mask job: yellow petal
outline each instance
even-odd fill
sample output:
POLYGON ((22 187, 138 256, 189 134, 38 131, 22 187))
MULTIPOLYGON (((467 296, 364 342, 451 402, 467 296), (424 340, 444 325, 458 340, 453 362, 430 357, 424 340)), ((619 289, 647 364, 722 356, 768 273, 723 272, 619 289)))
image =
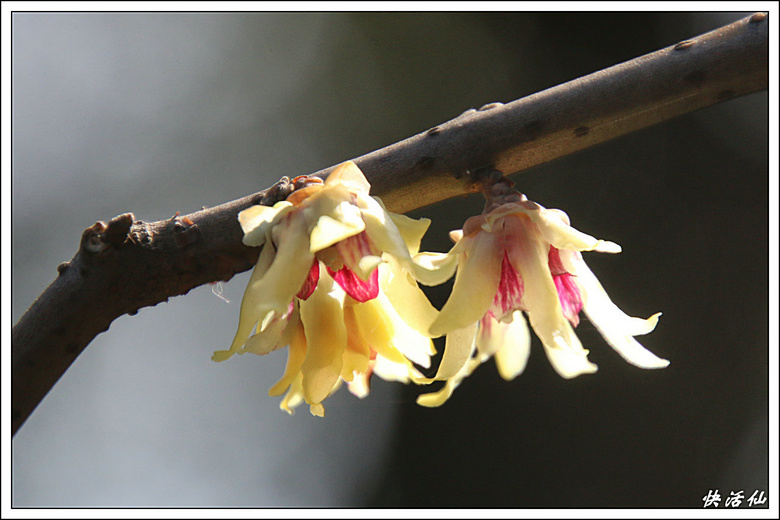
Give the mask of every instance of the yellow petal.
POLYGON ((322 266, 320 278, 317 288, 308 299, 300 303, 300 310, 307 341, 307 356, 301 368, 303 376, 303 392, 307 403, 316 404, 326 398, 337 383, 341 372, 343 351, 346 347, 347 338, 342 307, 344 294, 333 282, 322 266))
POLYGON ((436 286, 445 282, 451 278, 455 272, 458 262, 458 254, 451 251, 447 253, 422 252, 415 255, 413 261, 414 262, 413 273, 414 278, 424 285, 429 286, 436 286))
POLYGON ((353 380, 355 372, 360 373, 364 373, 368 370, 370 361, 370 345, 361 331, 354 312, 354 306, 348 305, 343 309, 347 338, 346 348, 343 355, 343 364, 341 376, 345 381, 350 382, 353 380))
POLYGON ((343 185, 354 191, 360 191, 368 193, 370 189, 370 185, 359 167, 352 161, 346 161, 335 168, 328 176, 325 181, 326 186, 337 184, 343 185))
POLYGON ((568 225, 568 217, 564 220, 560 210, 549 210, 542 208, 525 212, 538 227, 545 240, 558 249, 565 249, 581 251, 599 250, 601 252, 608 252, 615 253, 620 252, 620 245, 597 239, 568 225))
POLYGON ((422 376, 408 362, 398 363, 389 360, 380 355, 377 355, 373 366, 373 373, 384 380, 389 381, 405 383, 409 382, 411 376, 422 376))
POLYGON ((469 376, 481 363, 480 359, 473 358, 468 361, 456 375, 446 381, 444 386, 439 391, 418 396, 417 401, 418 404, 425 407, 438 407, 445 403, 452 395, 455 389, 461 384, 462 380, 469 376))
MULTIPOLYGON (((669 365, 669 361, 657 356, 642 346, 633 336, 648 333, 654 329, 661 313, 657 313, 646 320, 625 315, 612 303, 595 277, 590 272, 590 277, 586 275, 581 279, 577 276, 577 282, 583 289, 583 310, 593 324, 612 348, 620 354, 626 361, 639 367, 648 369, 663 368, 669 365)), ((578 270, 579 274, 584 274, 586 267, 578 270)))
MULTIPOLYGON (((365 226, 362 220, 349 219, 339 220, 328 215, 320 215, 316 223, 311 231, 311 239, 310 252, 315 253, 349 237, 356 235, 363 231, 365 226)), ((345 207, 351 207, 347 202, 345 207)))
POLYGON ((362 217, 365 222, 367 234, 374 244, 381 250, 393 256, 403 264, 406 260, 411 264, 411 258, 407 244, 396 225, 388 214, 379 203, 371 197, 358 197, 357 202, 360 207, 362 217))
POLYGON ((248 338, 241 353, 249 352, 258 355, 265 355, 275 350, 288 344, 289 340, 285 341, 285 337, 291 334, 285 334, 288 328, 288 319, 281 317, 276 316, 264 329, 248 338))
POLYGON ((544 347, 549 361, 558 374, 565 379, 569 379, 583 374, 594 373, 597 371, 597 366, 590 362, 587 358, 588 351, 583 349, 571 348, 569 344, 559 338, 552 341, 543 342, 544 347))
POLYGON ((280 409, 285 410, 289 415, 294 415, 294 408, 302 404, 304 401, 301 382, 303 378, 299 372, 292 382, 289 390, 283 399, 280 404, 280 409))
POLYGON ((482 231, 463 239, 460 243, 468 243, 465 247, 467 253, 461 255, 452 292, 437 318, 432 325, 430 331, 433 337, 474 324, 481 319, 491 306, 499 285, 503 255, 503 250, 496 234, 482 231))
POLYGON ((462 328, 451 331, 447 334, 445 342, 445 348, 440 365, 435 376, 435 380, 442 380, 454 377, 467 365, 471 357, 475 347, 475 336, 477 329, 477 322, 462 328))
POLYGON ((306 356, 306 339, 303 327, 298 314, 296 314, 292 336, 289 343, 288 350, 288 355, 285 372, 281 379, 270 388, 268 392, 269 396, 275 396, 279 395, 285 391, 297 377, 300 378, 300 370, 306 356))
POLYGON ((389 257, 385 267, 379 272, 383 275, 382 284, 385 295, 403 321, 410 327, 419 333, 427 335, 431 325, 438 315, 439 311, 434 307, 412 277, 407 273, 403 271, 396 260, 389 257))
POLYGON ((366 372, 356 374, 352 381, 348 382, 348 389, 352 394, 361 399, 365 398, 370 392, 370 374, 366 372))
POLYGON ((310 413, 315 416, 322 417, 324 417, 325 414, 323 405, 319 403, 315 404, 311 404, 310 407, 310 413))
POLYGON ((247 246, 257 247, 261 245, 265 242, 267 232, 274 221, 289 210, 292 204, 285 201, 280 201, 272 207, 260 205, 252 206, 242 211, 238 215, 238 219, 244 234, 242 241, 247 246))
POLYGON ((570 378, 585 373, 595 372, 598 368, 587 360, 587 355, 569 322, 564 316, 548 264, 549 245, 539 234, 538 228, 519 218, 506 218, 507 231, 516 238, 507 244, 510 262, 522 277, 524 285, 523 301, 528 307, 528 314, 531 325, 541 340, 553 368, 564 378, 570 378))
POLYGON ((567 271, 574 275, 575 282, 580 287, 583 304, 583 309, 593 321, 626 334, 633 336, 646 334, 654 330, 661 313, 657 313, 647 319, 643 319, 626 315, 613 303, 594 274, 587 266, 579 253, 562 251, 560 257, 567 271))
MULTIPOLYGON (((387 295, 380 291, 375 300, 374 306, 382 316, 390 335, 389 340, 387 344, 403 356, 402 361, 405 366, 409 366, 407 359, 421 366, 430 367, 430 357, 435 351, 432 340, 428 337, 410 326, 408 322, 404 320, 390 301, 387 295)), ((393 356, 384 356, 392 360, 397 359, 393 356)), ((375 348, 381 355, 385 353, 375 348)))
POLYGON ((249 288, 257 286, 264 277, 275 257, 276 251, 272 243, 268 242, 263 247, 257 261, 242 299, 239 317, 239 324, 231 346, 228 350, 215 351, 211 359, 220 363, 238 352, 262 317, 257 309, 257 302, 258 294, 249 288))
POLYGON ((524 371, 530 354, 530 345, 531 341, 529 329, 521 311, 514 311, 511 323, 505 323, 489 317, 490 323, 490 331, 482 330, 486 320, 481 320, 480 329, 477 339, 477 347, 481 353, 493 353, 500 377, 508 381, 513 379, 524 371))
MULTIPOLYGON (((414 219, 404 215, 391 212, 386 212, 399 231, 406 244, 410 254, 413 256, 419 252, 420 245, 422 238, 430 225, 431 220, 426 218, 414 219)), ((374 198, 384 210, 383 202, 377 197, 374 198)))
POLYGON ((370 345, 376 352, 397 363, 403 363, 406 361, 403 355, 395 346, 394 336, 396 331, 391 320, 376 298, 353 306, 356 320, 360 330, 370 345))
POLYGON ((353 270, 357 273, 361 273, 365 274, 361 277, 364 281, 368 279, 373 270, 377 267, 382 263, 382 258, 379 256, 368 255, 361 258, 356 269, 353 270))

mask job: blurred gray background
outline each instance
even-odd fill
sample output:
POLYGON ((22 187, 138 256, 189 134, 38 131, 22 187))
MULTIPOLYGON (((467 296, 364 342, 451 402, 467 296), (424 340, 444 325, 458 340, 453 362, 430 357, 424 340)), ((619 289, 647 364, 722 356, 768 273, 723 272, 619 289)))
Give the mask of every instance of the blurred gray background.
MULTIPOLYGON (((636 316, 665 312, 656 330, 642 344, 672 363, 665 371, 643 371, 625 363, 584 319, 577 332, 600 372, 565 382, 549 366, 536 337, 527 371, 512 383, 500 379, 491 361, 481 367, 442 409, 422 409, 413 402, 422 389, 377 381, 363 402, 343 389, 326 401, 326 418, 311 417, 305 407, 289 418, 265 392, 282 374, 287 350, 264 357, 241 356, 220 364, 210 361, 211 352, 229 345, 248 272, 224 284, 225 303, 206 286, 114 322, 109 331, 97 337, 39 406, 13 440, 13 505, 17 507, 61 506, 700 507, 707 491, 767 490, 768 296, 768 95, 759 93, 688 115, 516 175, 517 187, 542 205, 565 209, 578 229, 623 245, 620 256, 585 254, 587 260, 619 307, 636 316)), ((74 255, 82 229, 126 211, 150 222, 225 202, 269 186, 281 176, 309 173, 403 139, 490 101, 507 102, 730 23, 750 13, 16 13, 13 18, 13 323, 56 276, 56 266, 74 255)), ((449 248, 446 232, 481 210, 482 200, 475 196, 447 201, 411 214, 435 218, 423 245, 432 251, 449 248)), ((446 298, 447 286, 428 291, 437 306, 446 298)))

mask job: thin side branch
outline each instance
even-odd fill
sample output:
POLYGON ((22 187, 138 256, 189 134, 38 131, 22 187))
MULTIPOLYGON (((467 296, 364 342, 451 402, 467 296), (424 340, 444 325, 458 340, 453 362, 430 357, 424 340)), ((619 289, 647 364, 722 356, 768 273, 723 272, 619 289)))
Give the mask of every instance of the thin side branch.
MULTIPOLYGON (((768 27, 765 13, 759 13, 712 32, 507 104, 495 103, 468 110, 456 118, 403 141, 354 159, 372 184, 372 194, 381 196, 390 211, 405 212, 472 191, 473 173, 489 167, 510 175, 662 121, 768 87, 768 27)), ((249 206, 283 199, 289 184, 285 179, 270 189, 213 208, 148 224, 128 213, 85 229, 78 252, 71 261, 58 266, 59 276, 12 329, 12 429, 15 433, 50 389, 95 336, 108 329, 114 319, 181 294, 203 284, 227 279, 252 267, 259 252, 243 245, 236 214, 249 206)), ((312 174, 324 178, 333 167, 312 174)))

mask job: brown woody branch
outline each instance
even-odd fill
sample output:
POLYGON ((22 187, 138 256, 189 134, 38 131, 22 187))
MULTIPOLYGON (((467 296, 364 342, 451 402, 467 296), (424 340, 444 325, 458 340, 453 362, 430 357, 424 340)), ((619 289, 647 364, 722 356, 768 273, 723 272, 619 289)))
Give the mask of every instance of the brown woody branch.
MULTIPOLYGON (((662 121, 768 87, 768 27, 765 13, 759 13, 714 31, 507 104, 494 103, 466 111, 456 118, 403 141, 354 159, 372 184, 372 194, 381 196, 390 211, 405 212, 471 191, 473 173, 488 167, 512 174, 662 121)), ((250 205, 283 199, 290 186, 284 179, 270 189, 216 207, 148 224, 127 213, 114 218, 107 225, 99 222, 84 231, 78 252, 71 261, 58 266, 59 275, 14 327, 12 334, 12 432, 16 432, 40 401, 94 337, 108 328, 114 319, 181 294, 203 284, 227 279, 252 267, 259 251, 242 245, 237 213, 250 205)), ((332 166, 313 174, 323 177, 330 173, 332 166)))

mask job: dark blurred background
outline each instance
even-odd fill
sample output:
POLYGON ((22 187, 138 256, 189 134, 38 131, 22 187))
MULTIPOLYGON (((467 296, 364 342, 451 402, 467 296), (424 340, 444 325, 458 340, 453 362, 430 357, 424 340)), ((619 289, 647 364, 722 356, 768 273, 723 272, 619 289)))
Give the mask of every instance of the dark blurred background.
MULTIPOLYGON (((413 401, 425 389, 375 381, 371 396, 360 402, 343 389, 326 401, 326 418, 310 417, 305 407, 289 418, 265 392, 282 374, 286 353, 239 357, 218 365, 209 356, 231 341, 248 272, 221 286, 229 305, 216 297, 208 286, 117 321, 87 348, 13 440, 13 506, 476 507, 700 507, 708 490, 768 492, 768 96, 764 91, 658 125, 515 175, 516 187, 542 205, 566 210, 577 229, 622 245, 621 255, 584 254, 617 306, 637 317, 664 311, 656 330, 639 341, 672 364, 664 370, 645 371, 623 362, 585 318, 576 331, 600 371, 567 381, 554 374, 535 336, 527 370, 512 383, 501 380, 491 360, 479 368, 441 409, 422 409, 413 401)), ((491 101, 507 102, 736 21, 751 13, 16 13, 13 19, 13 323, 56 276, 56 265, 73 257, 82 229, 128 210, 147 222, 225 202, 266 187, 282 175, 306 174, 398 141, 491 101)), ((410 214, 434 218, 423 248, 443 251, 449 247, 446 233, 483 208, 479 195, 446 201, 410 214)), ((428 291, 436 306, 444 302, 447 286, 428 291)))

